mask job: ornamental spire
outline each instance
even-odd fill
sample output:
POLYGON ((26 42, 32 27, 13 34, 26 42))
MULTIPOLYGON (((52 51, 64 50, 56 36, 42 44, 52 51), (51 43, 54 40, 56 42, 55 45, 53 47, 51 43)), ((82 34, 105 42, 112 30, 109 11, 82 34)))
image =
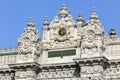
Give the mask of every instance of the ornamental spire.
POLYGON ((79 22, 84 22, 84 20, 82 14, 83 13, 79 13, 79 14, 76 20, 79 22))
POLYGON ((98 16, 95 10, 95 8, 94 6, 91 14, 90 19, 98 19, 98 16))
POLYGON ((58 15, 62 17, 62 18, 66 17, 69 13, 69 11, 68 11, 66 6, 64 5, 66 4, 63 4, 58 14, 60 14, 58 15))
POLYGON ((115 29, 111 28, 109 34, 112 35, 116 35, 116 33, 115 29))
POLYGON ((30 18, 27 25, 29 27, 34 27, 35 25, 33 20, 31 16, 30 18))
POLYGON ((59 21, 58 16, 55 16, 54 20, 57 24, 59 21))
POLYGON ((45 26, 48 26, 50 23, 47 16, 46 16, 43 22, 44 27, 45 26))

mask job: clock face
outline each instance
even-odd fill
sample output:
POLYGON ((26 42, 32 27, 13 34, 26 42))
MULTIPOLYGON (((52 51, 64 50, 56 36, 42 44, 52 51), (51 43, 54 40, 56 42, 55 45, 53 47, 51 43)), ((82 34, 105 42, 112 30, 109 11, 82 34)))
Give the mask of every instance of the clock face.
POLYGON ((88 41, 90 42, 94 41, 95 36, 93 35, 95 34, 89 34, 88 37, 88 41))
POLYGON ((63 41, 67 39, 68 31, 66 27, 59 27, 58 29, 57 27, 55 34, 56 32, 56 39, 59 41, 63 41))
POLYGON ((64 36, 66 33, 66 29, 65 28, 61 28, 58 30, 58 34, 61 36, 64 36))

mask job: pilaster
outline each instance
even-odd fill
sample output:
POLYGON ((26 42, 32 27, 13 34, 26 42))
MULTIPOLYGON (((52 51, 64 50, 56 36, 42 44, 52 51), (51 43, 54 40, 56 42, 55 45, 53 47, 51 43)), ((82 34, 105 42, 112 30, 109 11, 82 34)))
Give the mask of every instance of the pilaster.
POLYGON ((104 80, 103 76, 103 72, 107 64, 105 63, 107 63, 107 59, 104 57, 97 57, 93 58, 89 58, 75 59, 74 60, 80 67, 80 74, 81 80, 94 80, 92 79, 99 80, 104 80))
POLYGON ((11 66, 9 67, 15 70, 15 80, 36 80, 38 71, 39 71, 39 64, 38 64, 34 62, 30 63, 24 63, 12 64, 8 65, 11 66))

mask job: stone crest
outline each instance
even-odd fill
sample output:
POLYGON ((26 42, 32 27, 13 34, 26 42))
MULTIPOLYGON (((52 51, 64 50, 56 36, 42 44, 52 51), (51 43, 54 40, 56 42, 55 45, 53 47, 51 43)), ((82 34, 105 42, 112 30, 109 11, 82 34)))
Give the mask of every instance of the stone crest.
POLYGON ((40 54, 41 48, 40 38, 38 34, 38 32, 34 26, 34 23, 32 19, 30 19, 28 23, 27 28, 24 29, 24 33, 22 34, 18 40, 18 47, 19 53, 23 54, 27 54, 32 53, 38 55, 40 54))

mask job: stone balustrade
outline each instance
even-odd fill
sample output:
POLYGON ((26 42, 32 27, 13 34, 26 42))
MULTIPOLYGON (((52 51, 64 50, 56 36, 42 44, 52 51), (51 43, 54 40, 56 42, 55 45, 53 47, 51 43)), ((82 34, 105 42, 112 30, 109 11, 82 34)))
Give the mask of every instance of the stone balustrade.
POLYGON ((16 48, 11 48, 7 49, 0 49, 0 54, 7 53, 17 53, 18 51, 18 49, 16 48))

